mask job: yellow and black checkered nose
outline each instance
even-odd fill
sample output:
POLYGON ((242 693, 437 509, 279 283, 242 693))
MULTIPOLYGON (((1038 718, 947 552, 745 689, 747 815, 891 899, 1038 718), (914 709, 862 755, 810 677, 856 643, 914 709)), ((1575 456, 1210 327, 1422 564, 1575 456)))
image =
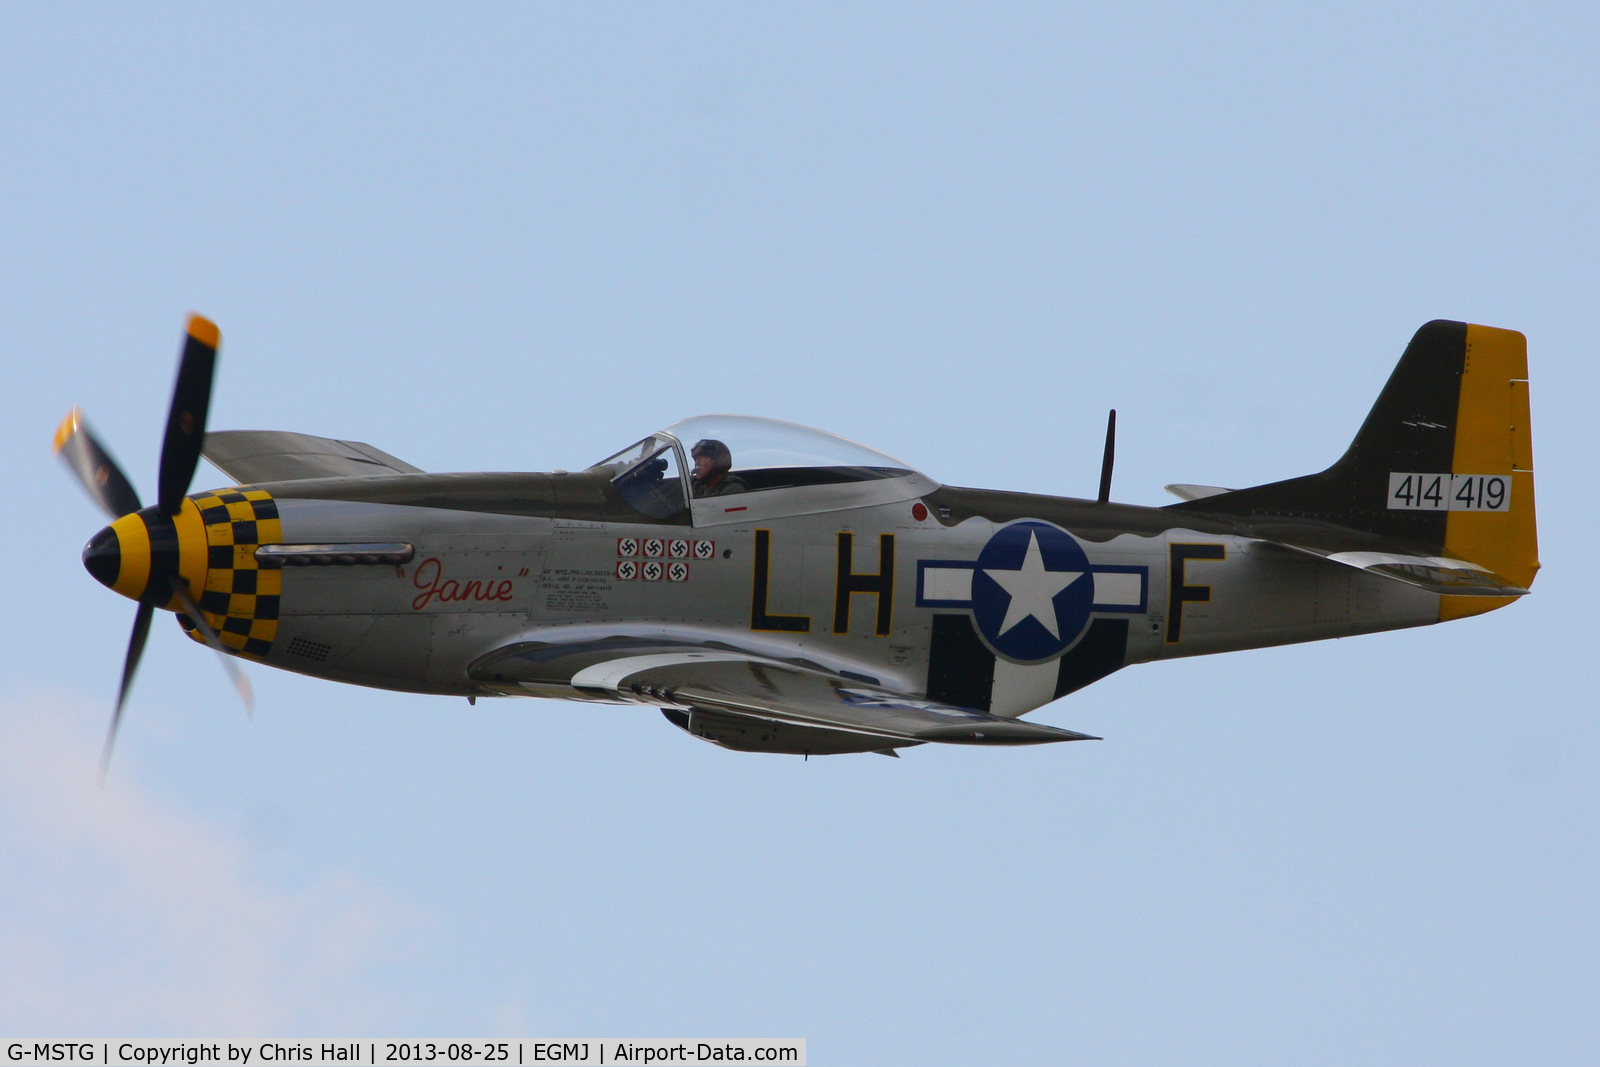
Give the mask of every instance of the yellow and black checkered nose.
POLYGON ((172 590, 181 578, 225 649, 259 660, 270 652, 276 633, 283 572, 275 567, 262 567, 255 557, 257 547, 282 541, 282 528, 276 502, 263 490, 242 487, 186 497, 177 516, 166 516, 153 506, 122 517, 95 535, 82 552, 85 566, 97 580, 125 596, 179 613, 179 622, 197 640, 203 640, 172 590))
POLYGON ((128 598, 177 611, 180 606, 174 595, 176 579, 184 579, 191 590, 203 588, 207 573, 207 537, 199 509, 192 500, 185 500, 178 515, 169 517, 152 506, 121 517, 93 537, 83 551, 84 566, 97 580, 128 598))
MULTIPOLYGON (((211 493, 195 494, 185 505, 194 508, 203 528, 201 537, 206 553, 207 570, 197 598, 199 607, 225 647, 238 654, 259 659, 269 654, 276 634, 283 575, 281 568, 263 567, 254 555, 258 546, 282 542, 282 525, 276 501, 264 490, 243 487, 211 493)), ((182 615, 179 620, 188 630, 193 625, 182 615)), ((191 636, 200 641, 199 634, 191 630, 191 636)))

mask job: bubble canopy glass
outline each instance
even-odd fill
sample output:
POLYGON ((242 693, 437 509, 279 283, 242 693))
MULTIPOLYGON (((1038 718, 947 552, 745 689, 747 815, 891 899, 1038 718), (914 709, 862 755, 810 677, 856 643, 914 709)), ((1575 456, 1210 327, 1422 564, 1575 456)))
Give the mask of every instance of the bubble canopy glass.
POLYGON ((916 473, 903 462, 891 456, 824 431, 777 420, 747 416, 713 415, 685 419, 664 429, 660 435, 673 437, 682 445, 686 458, 696 443, 702 440, 720 441, 730 450, 733 470, 745 480, 751 490, 905 477, 916 473))
POLYGON ((936 489, 938 484, 894 457, 830 433, 778 420, 736 415, 710 415, 682 420, 598 464, 620 468, 615 482, 629 499, 642 494, 648 482, 652 500, 640 509, 651 514, 663 509, 653 498, 667 488, 659 483, 676 481, 677 462, 667 462, 672 444, 679 445, 685 466, 692 471, 691 449, 702 440, 721 442, 731 454, 731 470, 741 484, 739 493, 693 500, 695 524, 735 521, 735 515, 753 519, 764 515, 799 514, 908 499, 936 489))

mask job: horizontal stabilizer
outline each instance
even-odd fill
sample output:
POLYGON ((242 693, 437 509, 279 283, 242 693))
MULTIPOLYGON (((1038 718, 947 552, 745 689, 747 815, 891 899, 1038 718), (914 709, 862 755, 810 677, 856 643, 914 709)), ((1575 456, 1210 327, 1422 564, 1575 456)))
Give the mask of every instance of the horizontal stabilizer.
POLYGON ((285 431, 223 431, 206 434, 202 455, 240 485, 317 478, 422 473, 420 469, 365 443, 332 439, 285 431))
POLYGON ((1525 595, 1530 591, 1474 563, 1441 556, 1425 556, 1396 552, 1358 550, 1354 551, 1332 551, 1281 542, 1270 542, 1295 551, 1316 556, 1445 595, 1513 597, 1525 595))
POLYGON ((1164 485, 1166 491, 1186 501, 1197 500, 1232 492, 1233 490, 1223 487, 1186 483, 1175 483, 1164 485))

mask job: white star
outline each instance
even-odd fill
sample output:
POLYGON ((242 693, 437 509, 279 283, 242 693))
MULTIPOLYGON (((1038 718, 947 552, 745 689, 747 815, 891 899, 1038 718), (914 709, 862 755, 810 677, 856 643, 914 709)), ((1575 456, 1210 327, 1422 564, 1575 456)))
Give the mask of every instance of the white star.
POLYGON ((998 635, 1004 634, 1030 616, 1037 619, 1058 641, 1060 636, 1053 599, 1059 593, 1083 576, 1084 572, 1050 571, 1045 568, 1035 532, 1030 529, 1030 543, 1020 568, 1015 570, 985 569, 985 573, 1010 595, 1010 603, 998 635))

